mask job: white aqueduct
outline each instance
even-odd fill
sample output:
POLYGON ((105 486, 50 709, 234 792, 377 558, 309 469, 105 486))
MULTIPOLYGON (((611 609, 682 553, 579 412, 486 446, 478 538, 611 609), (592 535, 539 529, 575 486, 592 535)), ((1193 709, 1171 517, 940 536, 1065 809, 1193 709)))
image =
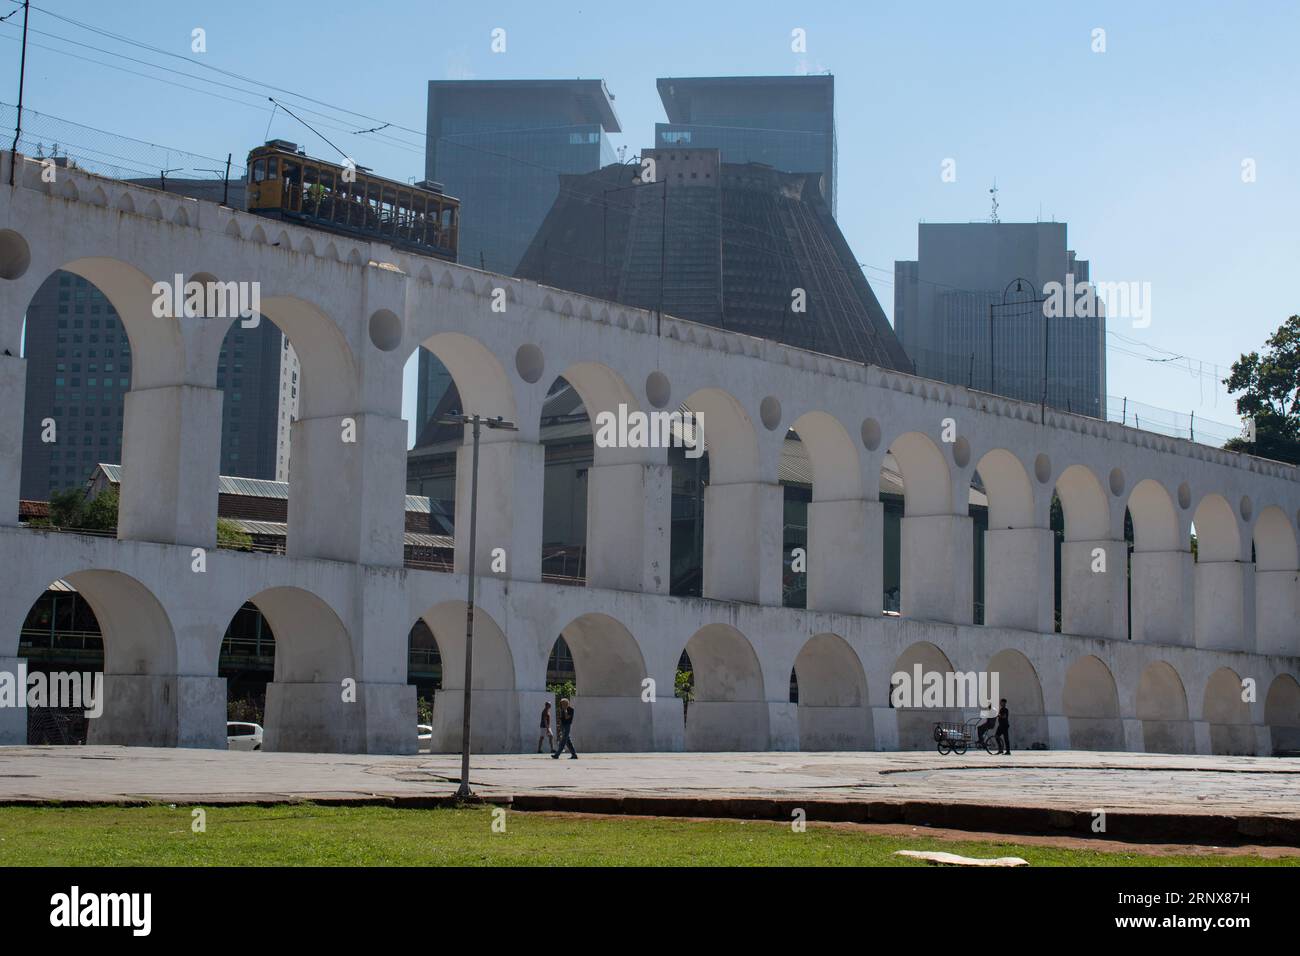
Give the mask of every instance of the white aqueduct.
MULTIPOLYGON (((1300 482, 1294 468, 1087 418, 1032 406, 641 311, 70 170, 45 183, 38 162, 22 157, 0 204, 0 374, 0 670, 14 670, 22 620, 51 580, 68 579, 91 603, 105 633, 106 711, 91 727, 94 742, 224 747, 225 680, 218 676, 219 643, 232 616, 249 599, 268 617, 278 644, 266 706, 266 750, 412 752, 415 688, 407 684, 407 633, 422 616, 440 642, 445 684, 436 701, 435 749, 458 750, 468 535, 456 535, 455 574, 403 568, 406 424, 401 417, 402 368, 415 349, 429 348, 451 371, 468 411, 518 422, 518 433, 485 432, 481 469, 473 747, 481 752, 530 750, 554 638, 562 633, 573 652, 580 696, 585 750, 893 749, 926 746, 935 711, 890 708, 889 675, 901 669, 996 671, 1013 711, 1016 747, 1251 753, 1300 748, 1300 575, 1297 552, 1300 482), (27 304, 44 279, 60 268, 89 279, 111 300, 129 336, 134 370, 126 403, 117 540, 17 527, 25 374, 19 346, 27 304), (287 557, 215 549, 222 394, 215 386, 219 349, 232 320, 153 317, 151 286, 180 273, 188 279, 260 281, 263 313, 289 336, 302 363, 301 419, 293 424, 287 557), (667 595, 671 474, 663 449, 597 448, 589 477, 587 586, 544 584, 540 572, 543 456, 538 421, 548 385, 560 374, 576 388, 589 411, 691 406, 704 414, 712 480, 705 495, 703 599, 667 595), (782 493, 776 468, 788 428, 796 429, 812 461, 807 610, 781 608, 782 493), (882 515, 878 477, 887 453, 904 476, 900 617, 882 615, 882 515), (984 625, 972 624, 973 533, 967 491, 977 469, 989 498, 984 625), (1054 633, 1053 539, 1048 514, 1054 489, 1063 504, 1062 633, 1054 633), (671 690, 683 647, 696 670, 688 721, 671 690), (1132 512, 1131 631, 1124 518, 1132 512), (508 573, 491 573, 494 548, 505 548, 508 573), (788 702, 790 670, 798 668, 799 704, 788 702), (356 680, 357 702, 342 702, 344 679, 356 680), (493 289, 505 289, 506 313, 492 311, 493 289), (656 700, 642 701, 643 678, 656 680, 656 700), (194 571, 194 548, 206 548, 206 571, 194 571), (343 419, 355 422, 355 443, 342 441, 343 419), (950 417, 957 440, 941 440, 950 417)), ((24 711, 0 709, 0 743, 24 740, 24 711)), ((467 460, 458 466, 457 529, 465 528, 467 460)))

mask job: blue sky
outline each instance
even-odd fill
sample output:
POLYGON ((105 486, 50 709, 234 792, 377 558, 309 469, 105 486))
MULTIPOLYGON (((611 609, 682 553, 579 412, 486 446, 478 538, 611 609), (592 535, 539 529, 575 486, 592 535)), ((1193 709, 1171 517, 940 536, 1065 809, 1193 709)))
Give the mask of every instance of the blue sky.
MULTIPOLYGON (((1066 220, 1072 249, 1091 261, 1093 279, 1151 283, 1151 326, 1111 322, 1108 393, 1222 423, 1235 421, 1232 403, 1212 376, 1300 309, 1300 86, 1295 65, 1300 9, 1294 3, 955 3, 786 2, 613 4, 588 2, 472 3, 316 0, 309 4, 37 0, 33 5, 194 60, 417 131, 424 130, 426 81, 455 78, 600 77, 609 84, 630 152, 652 143, 653 124, 664 119, 653 80, 664 75, 788 74, 829 70, 836 76, 839 159, 839 222, 888 313, 893 314, 893 261, 915 257, 917 222, 986 219, 990 184, 997 179, 1002 221, 1066 220), (791 30, 806 31, 807 53, 791 52, 791 30), (190 52, 194 28, 206 31, 207 52, 190 52), (956 159, 957 182, 942 182, 941 163, 956 159), (506 52, 492 53, 491 32, 506 30, 506 52), (1257 181, 1242 183, 1242 160, 1254 159, 1257 181), (1095 28, 1105 29, 1106 52, 1092 52, 1095 28)), ((34 9, 31 28, 113 52, 105 53, 33 33, 28 56, 26 103, 32 110, 211 156, 240 155, 264 139, 271 110, 265 89, 91 33, 34 9), (115 52, 250 90, 242 93, 115 58, 115 52), (38 47, 35 43, 152 75, 147 79, 38 47)), ((398 131, 406 147, 344 132, 379 124, 335 114, 322 131, 362 163, 399 179, 422 174, 422 136, 398 131)), ((18 16, 0 26, 0 99, 12 104, 16 96, 18 16)), ((322 157, 332 152, 281 112, 269 133, 297 140, 322 157)))

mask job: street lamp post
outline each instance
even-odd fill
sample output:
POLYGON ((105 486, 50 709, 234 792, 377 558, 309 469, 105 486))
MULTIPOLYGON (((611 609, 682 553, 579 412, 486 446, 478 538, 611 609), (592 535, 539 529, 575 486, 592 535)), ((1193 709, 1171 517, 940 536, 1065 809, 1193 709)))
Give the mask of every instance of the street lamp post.
POLYGON ((495 430, 518 431, 517 426, 499 416, 490 420, 476 414, 447 416, 439 420, 441 424, 471 425, 472 429, 472 457, 468 557, 465 662, 463 700, 461 781, 456 795, 458 799, 468 799, 474 797, 469 781, 471 714, 471 697, 473 666, 473 645, 475 598, 477 496, 480 434, 482 425, 495 430))

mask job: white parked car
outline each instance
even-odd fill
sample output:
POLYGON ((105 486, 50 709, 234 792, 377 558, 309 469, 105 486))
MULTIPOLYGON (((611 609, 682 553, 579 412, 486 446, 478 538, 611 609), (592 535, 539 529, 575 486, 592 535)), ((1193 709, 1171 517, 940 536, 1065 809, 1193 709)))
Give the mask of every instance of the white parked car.
POLYGON ((422 752, 429 752, 431 749, 432 733, 432 726, 418 723, 417 728, 417 753, 422 752))
POLYGON ((227 738, 229 750, 254 751, 260 751, 263 739, 263 729, 260 725, 249 722, 239 722, 227 721, 227 738))

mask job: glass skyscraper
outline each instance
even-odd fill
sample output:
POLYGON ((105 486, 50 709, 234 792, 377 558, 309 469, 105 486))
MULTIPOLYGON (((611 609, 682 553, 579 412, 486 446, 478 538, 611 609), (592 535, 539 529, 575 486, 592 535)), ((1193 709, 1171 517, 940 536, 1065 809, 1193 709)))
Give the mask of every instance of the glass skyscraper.
POLYGON ((834 118, 834 77, 830 75, 660 78, 657 85, 669 122, 656 125, 655 145, 659 148, 717 148, 724 163, 762 163, 782 172, 821 174, 821 192, 831 210, 835 212, 836 152, 834 118))
MULTIPOLYGON (((433 81, 429 82, 425 178, 441 183, 446 193, 461 200, 458 260, 463 264, 511 276, 559 193, 561 175, 590 172, 617 160, 607 134, 621 131, 610 94, 601 79, 584 80, 499 80, 433 81)), ((421 351, 416 416, 417 444, 422 444, 425 429, 448 393, 449 375, 433 355, 421 351)))

